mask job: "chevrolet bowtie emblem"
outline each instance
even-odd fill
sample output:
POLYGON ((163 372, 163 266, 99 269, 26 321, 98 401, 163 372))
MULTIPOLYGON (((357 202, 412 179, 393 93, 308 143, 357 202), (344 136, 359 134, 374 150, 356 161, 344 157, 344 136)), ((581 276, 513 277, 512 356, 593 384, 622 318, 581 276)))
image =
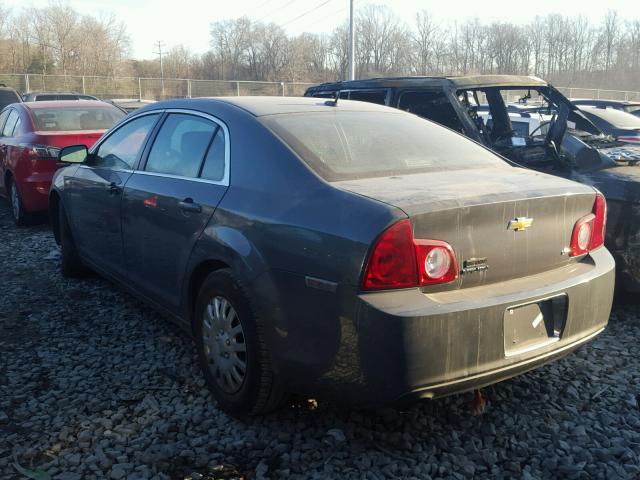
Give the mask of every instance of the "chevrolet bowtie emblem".
POLYGON ((533 218, 523 217, 518 217, 509 221, 508 229, 516 231, 523 231, 531 227, 533 222, 533 218))

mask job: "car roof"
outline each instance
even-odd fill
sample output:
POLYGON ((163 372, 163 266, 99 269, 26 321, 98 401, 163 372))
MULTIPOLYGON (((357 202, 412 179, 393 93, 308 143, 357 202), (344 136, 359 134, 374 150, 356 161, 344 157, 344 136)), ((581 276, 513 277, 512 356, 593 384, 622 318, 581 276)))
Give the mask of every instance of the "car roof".
POLYGON ((509 75, 469 75, 467 76, 415 76, 370 78, 372 79, 334 82, 325 83, 311 87, 309 91, 322 91, 323 89, 380 88, 436 86, 449 86, 460 89, 467 88, 498 87, 529 87, 548 86, 547 82, 535 76, 509 75))
POLYGON ((90 100, 53 100, 51 101, 27 102, 22 103, 27 108, 34 110, 48 108, 62 108, 66 107, 75 108, 89 108, 110 107, 117 108, 112 105, 105 102, 90 100))
POLYGON ((176 108, 195 109, 207 111, 216 104, 223 104, 232 105, 241 109, 256 117, 260 116, 281 114, 300 113, 348 111, 369 112, 379 111, 390 113, 399 113, 397 109, 371 103, 345 100, 339 100, 337 106, 333 106, 333 100, 310 97, 278 97, 256 96, 240 96, 238 97, 205 97, 190 99, 180 99, 161 101, 145 107, 139 111, 149 111, 168 108, 176 108))

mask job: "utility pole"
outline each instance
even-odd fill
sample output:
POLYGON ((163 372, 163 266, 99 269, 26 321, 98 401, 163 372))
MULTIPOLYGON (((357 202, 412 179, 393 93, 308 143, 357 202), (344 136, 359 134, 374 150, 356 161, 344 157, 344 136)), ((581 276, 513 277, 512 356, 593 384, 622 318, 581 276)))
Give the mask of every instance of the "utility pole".
POLYGON ((355 80, 355 62, 354 58, 355 50, 355 43, 354 20, 354 0, 350 0, 350 10, 349 33, 349 54, 348 58, 349 66, 349 80, 355 80))
POLYGON ((156 43, 158 50, 155 54, 159 55, 160 66, 161 78, 162 97, 164 98, 165 94, 164 75, 163 62, 162 52, 162 48, 166 45, 162 41, 158 40, 156 43))

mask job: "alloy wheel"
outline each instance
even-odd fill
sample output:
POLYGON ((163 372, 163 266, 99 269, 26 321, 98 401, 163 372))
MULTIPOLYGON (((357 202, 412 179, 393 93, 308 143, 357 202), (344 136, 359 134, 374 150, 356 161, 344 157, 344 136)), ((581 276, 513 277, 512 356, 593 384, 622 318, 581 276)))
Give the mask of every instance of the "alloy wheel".
POLYGON ((247 347, 245 341, 245 337, 241 321, 231 303, 225 298, 221 296, 215 296, 206 307, 202 321, 202 335, 204 350, 207 360, 208 367, 220 389, 229 394, 233 394, 239 391, 245 380, 247 369, 247 347))

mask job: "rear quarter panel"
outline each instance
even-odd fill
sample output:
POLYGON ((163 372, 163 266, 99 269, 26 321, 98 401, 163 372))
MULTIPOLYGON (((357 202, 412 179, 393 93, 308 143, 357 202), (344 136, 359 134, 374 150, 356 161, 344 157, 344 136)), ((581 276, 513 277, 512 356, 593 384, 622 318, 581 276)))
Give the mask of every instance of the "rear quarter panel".
MULTIPOLYGON (((355 314, 340 319, 337 314, 354 308, 360 276, 370 244, 385 227, 406 215, 394 207, 337 189, 320 179, 265 127, 243 111, 233 108, 226 112, 224 118, 230 131, 231 153, 230 187, 192 253, 189 266, 191 273, 203 262, 214 260, 229 265, 248 291, 254 306, 265 322, 265 334, 273 352, 275 368, 286 363, 288 372, 294 372, 296 364, 309 366, 314 365, 319 374, 331 365, 342 336, 342 322, 347 323, 350 331, 355 329, 355 314), (307 276, 326 281, 324 290, 307 286, 307 276)), ((190 286, 184 285, 184 315, 189 318, 190 286)))

